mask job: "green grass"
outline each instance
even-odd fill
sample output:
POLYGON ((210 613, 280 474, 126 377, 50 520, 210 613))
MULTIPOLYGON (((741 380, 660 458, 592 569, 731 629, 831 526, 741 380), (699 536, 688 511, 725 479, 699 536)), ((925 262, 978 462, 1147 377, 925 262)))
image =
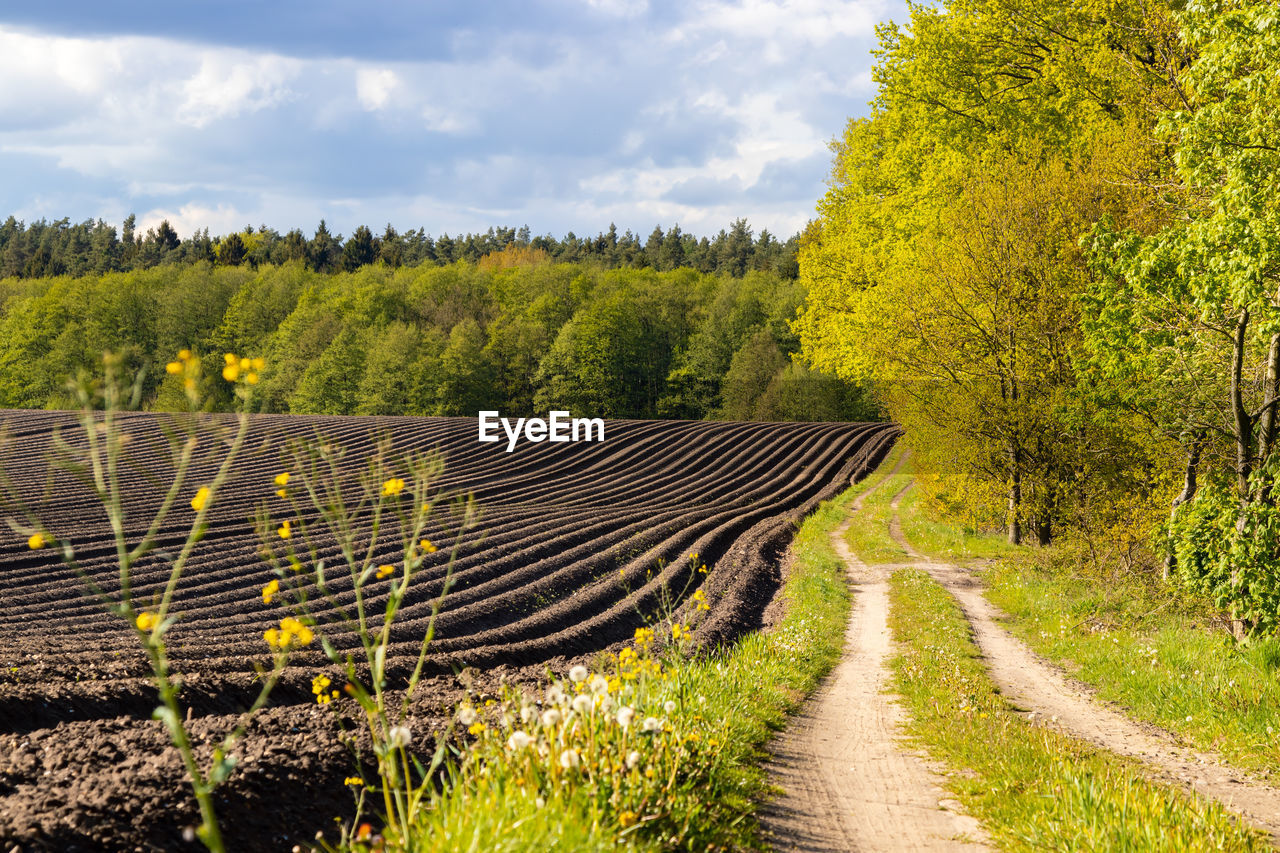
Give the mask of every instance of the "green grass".
POLYGON ((890 505, 894 496, 911 481, 914 475, 914 467, 910 458, 895 475, 891 473, 905 451, 900 442, 872 476, 867 479, 866 497, 845 534, 846 541, 853 552, 866 564, 881 564, 903 562, 909 559, 908 554, 890 535, 888 526, 893 514, 890 505))
POLYGON ((918 488, 914 487, 904 495, 900 508, 900 516, 904 537, 918 551, 932 557, 953 562, 963 562, 974 559, 989 559, 1002 557, 1023 551, 1022 547, 1009 545, 1004 532, 979 531, 974 528, 939 519, 931 512, 926 500, 918 488))
MULTIPOLYGON (((501 706, 488 716, 490 728, 480 736, 442 797, 425 814, 409 846, 413 849, 449 851, 549 849, 580 850, 766 849, 753 811, 772 792, 762 765, 765 745, 839 658, 850 601, 843 564, 830 543, 830 533, 845 519, 851 501, 883 480, 896 455, 869 478, 819 507, 801 526, 792 544, 794 559, 782 593, 786 606, 783 621, 771 632, 748 635, 729 649, 696 659, 667 654, 661 661, 665 675, 630 694, 619 693, 619 700, 656 709, 664 698, 678 701, 678 708, 665 715, 671 730, 645 744, 644 775, 620 766, 627 754, 608 743, 636 742, 633 732, 622 734, 603 713, 573 736, 584 737, 581 768, 565 773, 554 760, 556 745, 542 758, 534 751, 514 752, 505 745, 516 729, 538 734, 538 723, 520 722, 518 697, 507 697, 508 719, 500 720, 501 706)), ((604 675, 617 670, 617 658, 601 660, 594 669, 604 675)))
POLYGON ((901 694, 912 720, 908 731, 933 756, 959 771, 948 776, 948 784, 1004 850, 1200 851, 1269 849, 1259 835, 1241 826, 1218 805, 1145 780, 1131 763, 1040 727, 1029 726, 1001 697, 986 672, 967 623, 952 597, 924 572, 908 569, 896 571, 891 580, 891 627, 900 652, 892 661, 894 689, 901 694))

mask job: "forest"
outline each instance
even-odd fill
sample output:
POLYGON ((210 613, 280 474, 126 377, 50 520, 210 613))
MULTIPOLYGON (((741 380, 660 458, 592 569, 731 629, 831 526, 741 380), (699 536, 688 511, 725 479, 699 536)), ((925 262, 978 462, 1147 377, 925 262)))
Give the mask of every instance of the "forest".
POLYGON ((797 326, 803 355, 818 367, 871 386, 891 418, 903 426, 933 497, 980 523, 1004 525, 1010 541, 1047 543, 1065 534, 1208 597, 1230 615, 1237 636, 1280 626, 1280 199, 1280 29, 1274 4, 1262 1, 954 0, 913 6, 909 23, 882 26, 875 75, 879 94, 868 117, 851 120, 835 147, 835 167, 817 220, 802 239, 799 268, 809 294, 797 326))
POLYGON ((120 230, 100 219, 73 223, 68 219, 25 223, 10 215, 0 228, 0 278, 99 274, 203 262, 221 266, 259 266, 296 261, 317 272, 353 271, 378 262, 394 268, 426 264, 445 265, 460 261, 476 262, 486 255, 512 247, 535 249, 555 261, 596 263, 608 267, 648 267, 663 271, 681 268, 740 276, 749 271, 774 271, 787 278, 796 278, 798 236, 780 241, 766 229, 755 236, 745 219, 739 219, 710 239, 683 232, 678 225, 665 229, 659 224, 644 242, 629 229, 620 235, 615 224, 593 237, 579 238, 572 231, 558 239, 550 235, 533 236, 528 226, 490 228, 484 233, 430 236, 421 228, 400 233, 389 223, 379 237, 366 225, 357 226, 349 238, 331 232, 323 219, 310 239, 296 227, 283 234, 265 225, 211 238, 207 227, 183 239, 166 219, 141 234, 132 213, 124 221, 120 230))
MULTIPOLYGON (((638 243, 604 238, 603 247, 618 254, 564 262, 514 231, 497 234, 498 243, 476 259, 393 264, 380 257, 345 271, 299 259, 227 262, 173 258, 120 271, 0 279, 0 407, 65 408, 71 405, 66 379, 96 369, 105 351, 119 352, 141 377, 136 392, 141 408, 180 410, 186 406, 185 376, 167 374, 163 366, 184 349, 202 360, 203 393, 212 408, 230 409, 234 403, 220 373, 226 352, 265 359, 253 407, 263 412, 474 416, 483 409, 521 417, 558 408, 589 417, 760 420, 869 420, 879 415, 858 383, 819 373, 793 358, 800 344, 790 325, 805 294, 799 281, 768 267, 779 244, 762 234, 758 240, 738 221, 740 261, 714 273, 683 264, 630 265, 624 258, 638 243)), ((141 257, 158 238, 150 236, 116 245, 141 257)), ((727 259, 732 235, 710 244, 727 259)))

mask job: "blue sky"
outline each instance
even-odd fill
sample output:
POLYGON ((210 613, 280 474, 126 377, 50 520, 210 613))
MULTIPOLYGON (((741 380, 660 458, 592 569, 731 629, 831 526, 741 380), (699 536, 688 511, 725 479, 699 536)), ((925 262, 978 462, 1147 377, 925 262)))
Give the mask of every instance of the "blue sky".
POLYGON ((321 218, 343 235, 361 224, 453 233, 527 224, 536 233, 593 235, 613 222, 646 236, 656 223, 711 235, 738 217, 787 237, 812 217, 830 164, 829 144, 850 116, 867 114, 875 23, 908 18, 903 0, 544 0, 540 2, 381 2, 357 13, 355 4, 326 2, 170 2, 7 4, 0 12, 0 217, 119 221, 133 211, 144 228, 168 217, 183 237, 204 226, 216 234, 261 224, 311 233, 321 218))

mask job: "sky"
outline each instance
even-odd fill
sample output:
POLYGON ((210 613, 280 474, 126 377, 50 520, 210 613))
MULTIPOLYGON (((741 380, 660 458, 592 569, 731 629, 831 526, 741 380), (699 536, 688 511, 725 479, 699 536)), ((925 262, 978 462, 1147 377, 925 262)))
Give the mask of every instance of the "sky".
POLYGON ((526 224, 537 234, 593 236, 613 223, 646 237, 656 224, 711 236, 738 218, 786 238, 815 215, 831 162, 830 144, 851 117, 866 115, 875 90, 871 78, 877 21, 907 21, 905 0, 508 0, 354 3, 325 0, 115 3, 71 2, 4 4, 0 19, 0 217, 121 221, 132 211, 143 229, 168 219, 182 238, 203 227, 216 235, 260 225, 312 234, 320 219, 345 236, 360 224, 452 234, 526 224))

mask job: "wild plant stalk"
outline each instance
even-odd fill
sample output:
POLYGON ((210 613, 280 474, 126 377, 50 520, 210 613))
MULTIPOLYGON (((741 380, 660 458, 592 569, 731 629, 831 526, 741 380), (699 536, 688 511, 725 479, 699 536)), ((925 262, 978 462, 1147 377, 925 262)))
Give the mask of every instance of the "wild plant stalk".
MULTIPOLYGON (((316 627, 323 650, 331 662, 342 667, 346 679, 345 692, 360 704, 376 758, 386 826, 406 839, 445 754, 445 737, 439 737, 430 765, 425 766, 408 751, 413 736, 408 723, 411 698, 421 677, 438 617, 452 581, 453 569, 463 534, 475 524, 475 505, 469 498, 453 501, 455 532, 438 591, 431 599, 429 615, 413 669, 401 686, 400 703, 394 703, 386 666, 394 628, 417 576, 438 549, 426 536, 441 496, 432 489, 444 466, 435 454, 408 454, 394 464, 389 439, 380 440, 364 471, 353 481, 342 465, 345 449, 322 440, 299 442, 291 447, 284 470, 275 478, 276 496, 285 506, 286 520, 274 519, 270 501, 260 507, 257 526, 265 558, 277 576, 263 592, 268 599, 283 590, 298 618, 316 627), (337 648, 333 636, 345 630, 357 636, 363 658, 358 668, 355 653, 337 648), (338 589, 321 553, 336 548, 346 577, 338 589), (394 562, 382 563, 379 556, 389 550, 398 555, 394 562)), ((322 705, 339 695, 322 673, 313 680, 313 691, 322 705)), ((356 804, 363 807, 363 789, 356 804)))
MULTIPOLYGON (((79 564, 74 543, 54 531, 29 508, 24 509, 25 521, 8 518, 10 526, 27 537, 30 548, 54 547, 106 610, 127 622, 143 646, 161 703, 152 715, 163 722, 181 757, 202 817, 195 834, 209 850, 225 851, 213 800, 213 791, 230 776, 236 762, 231 752, 245 730, 249 717, 264 705, 287 662, 291 644, 273 649, 272 670, 259 673, 263 684, 254 702, 215 748, 206 766, 202 766, 191 741, 165 636, 181 617, 173 611, 174 595, 195 548, 205 534, 210 513, 244 445, 248 430, 248 416, 241 412, 229 439, 200 415, 200 361, 185 349, 166 369, 182 378, 191 411, 176 417, 163 428, 174 473, 143 534, 132 538, 127 528, 121 478, 122 471, 131 461, 126 450, 129 438, 120 421, 121 412, 138 404, 141 374, 127 387, 121 382, 119 357, 104 355, 104 374, 101 381, 83 374, 70 386, 79 406, 78 421, 84 444, 74 444, 55 433, 51 464, 76 478, 94 495, 105 513, 115 550, 116 582, 114 590, 97 580, 79 564), (190 472, 197 452, 208 439, 226 446, 213 478, 195 489, 189 503, 192 512, 185 538, 176 556, 156 549, 157 537, 191 489, 190 472), (135 566, 154 554, 168 561, 170 571, 159 599, 151 607, 141 606, 134 588, 135 566)), ((227 355, 223 378, 238 383, 237 392, 246 402, 262 362, 227 355)), ((6 479, 5 488, 14 506, 22 506, 15 490, 6 479)))

